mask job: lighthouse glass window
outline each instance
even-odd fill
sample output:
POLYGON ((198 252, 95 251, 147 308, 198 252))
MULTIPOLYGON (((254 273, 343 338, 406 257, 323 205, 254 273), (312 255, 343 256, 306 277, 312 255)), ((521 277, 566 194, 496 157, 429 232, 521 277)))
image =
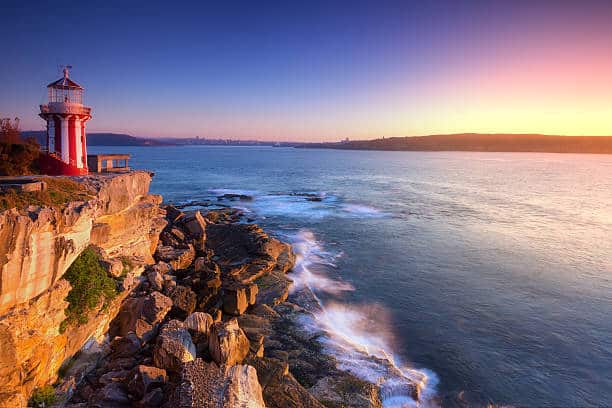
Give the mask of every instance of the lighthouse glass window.
POLYGON ((50 102, 69 103, 82 104, 82 90, 78 89, 62 88, 50 88, 49 95, 50 102))

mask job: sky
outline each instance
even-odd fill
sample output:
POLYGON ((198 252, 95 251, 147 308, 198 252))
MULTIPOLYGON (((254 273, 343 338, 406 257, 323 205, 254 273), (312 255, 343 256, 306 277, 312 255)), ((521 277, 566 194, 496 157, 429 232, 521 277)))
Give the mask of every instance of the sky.
POLYGON ((459 1, 313 0, 305 2, 290 1, 44 2, 3 0, 0 6, 0 84, 0 117, 20 117, 22 130, 44 129, 44 121, 37 116, 39 104, 47 102, 46 85, 61 77, 60 65, 72 64, 71 78, 85 87, 85 103, 93 108, 93 117, 88 123, 88 132, 108 131, 150 137, 196 137, 297 141, 321 141, 468 132, 533 133, 576 135, 612 135, 612 1, 565 0, 459 1))

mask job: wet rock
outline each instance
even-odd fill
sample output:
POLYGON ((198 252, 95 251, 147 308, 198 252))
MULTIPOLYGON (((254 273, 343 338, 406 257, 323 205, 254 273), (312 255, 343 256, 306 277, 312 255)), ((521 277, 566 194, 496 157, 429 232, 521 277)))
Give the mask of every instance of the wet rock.
POLYGON ((154 388, 161 386, 167 381, 166 371, 164 369, 142 365, 138 365, 133 371, 128 385, 128 391, 138 399, 142 398, 150 391, 154 388))
POLYGON ((250 344, 248 339, 245 334, 239 326, 238 321, 234 318, 227 322, 217 322, 212 325, 209 338, 209 351, 213 360, 219 364, 230 366, 241 363, 249 352, 250 344))
POLYGON ((201 312, 195 312, 188 316, 184 323, 186 328, 192 331, 208 336, 210 332, 210 329, 213 323, 213 317, 207 313, 201 312))
POLYGON ((217 197, 219 201, 227 200, 234 201, 238 200, 243 201, 252 201, 253 197, 249 195, 244 194, 240 194, 228 193, 217 197))
POLYGON ((159 245, 155 254, 156 259, 170 264, 173 269, 176 270, 184 269, 190 266, 195 258, 195 250, 193 244, 187 244, 185 247, 179 248, 161 245, 159 245))
POLYGON ((261 304, 266 304, 272 306, 277 305, 287 300, 292 282, 281 270, 275 269, 274 271, 261 277, 256 281, 258 289, 257 301, 261 304))
POLYGON ((334 404, 334 406, 344 406, 354 408, 382 408, 382 404, 378 387, 371 383, 360 379, 349 373, 342 372, 332 377, 324 377, 308 390, 312 395, 320 401, 325 401, 327 405, 334 404))
POLYGON ((270 358, 258 358, 250 361, 256 369, 260 383, 263 389, 263 397, 267 408, 324 408, 324 406, 311 395, 290 373, 287 363, 282 361, 270 358))
POLYGON ((196 356, 196 348, 188 331, 185 327, 183 323, 177 320, 172 320, 163 327, 158 336, 153 352, 153 360, 156 367, 162 368, 172 372, 179 372, 183 363, 194 360, 196 356))
POLYGON ((197 296, 190 288, 181 285, 177 285, 170 293, 170 297, 173 303, 173 309, 176 314, 184 318, 192 313, 195 309, 197 300, 197 296))

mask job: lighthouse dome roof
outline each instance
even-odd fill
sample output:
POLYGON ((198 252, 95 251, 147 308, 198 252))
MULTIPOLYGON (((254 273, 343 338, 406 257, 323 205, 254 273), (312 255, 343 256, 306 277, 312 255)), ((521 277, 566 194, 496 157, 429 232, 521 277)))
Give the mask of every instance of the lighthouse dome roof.
POLYGON ((71 79, 65 76, 62 78, 58 79, 58 80, 51 83, 47 86, 48 88, 65 89, 78 89, 82 90, 83 88, 78 84, 71 79))

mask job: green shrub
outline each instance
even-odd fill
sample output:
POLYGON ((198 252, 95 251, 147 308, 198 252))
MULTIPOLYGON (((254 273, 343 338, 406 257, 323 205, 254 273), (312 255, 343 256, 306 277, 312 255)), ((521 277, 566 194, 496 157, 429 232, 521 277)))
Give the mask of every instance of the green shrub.
POLYGON ((35 389, 28 403, 28 407, 41 408, 48 407, 55 403, 56 401, 55 391, 53 387, 49 385, 35 389))
POLYGON ((88 313, 102 303, 104 308, 112 299, 114 299, 118 293, 115 281, 100 264, 98 255, 91 247, 86 249, 82 252, 68 269, 63 277, 70 282, 72 288, 66 299, 70 303, 66 310, 66 324, 60 325, 60 331, 65 331, 67 324, 85 324, 88 320, 88 313))

